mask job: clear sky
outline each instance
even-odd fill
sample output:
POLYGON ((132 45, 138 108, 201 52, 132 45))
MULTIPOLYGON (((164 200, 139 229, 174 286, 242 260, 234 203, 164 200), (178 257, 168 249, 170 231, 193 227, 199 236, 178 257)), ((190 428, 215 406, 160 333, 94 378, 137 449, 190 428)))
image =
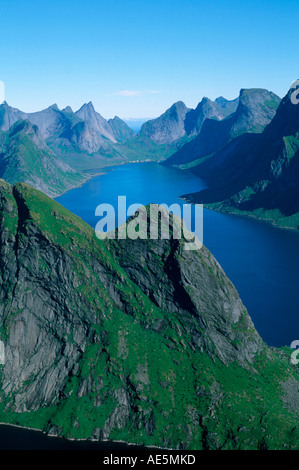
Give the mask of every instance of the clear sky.
POLYGON ((0 79, 5 83, 6 99, 9 104, 28 112, 38 110, 55 103, 60 107, 71 106, 76 110, 85 102, 92 101, 99 112, 107 118, 117 115, 121 117, 154 117, 160 114, 175 101, 182 100, 190 107, 195 107, 204 95, 213 99, 220 95, 232 100, 238 95, 240 88, 258 87, 270 89, 281 96, 285 94, 291 82, 298 78, 299 0, 245 0, 241 1, 209 0, 11 0, 0 0, 1 37, 0 46, 0 79))

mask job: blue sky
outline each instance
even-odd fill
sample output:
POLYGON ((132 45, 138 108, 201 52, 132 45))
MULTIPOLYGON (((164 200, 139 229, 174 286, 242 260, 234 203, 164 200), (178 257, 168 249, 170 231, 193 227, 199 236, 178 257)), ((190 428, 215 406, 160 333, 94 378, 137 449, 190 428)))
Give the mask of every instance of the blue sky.
POLYGON ((76 110, 85 102, 92 101, 99 112, 107 118, 117 115, 121 117, 153 117, 160 114, 175 101, 182 100, 190 107, 195 107, 203 96, 215 97, 222 95, 229 99, 235 98, 241 88, 254 87, 268 88, 283 97, 291 82, 298 78, 299 10, 299 0, 202 1, 198 0, 42 0, 3 0, 0 4, 1 36, 0 47, 0 79, 5 83, 6 99, 10 104, 28 112, 38 110, 56 102, 60 108, 70 104, 76 110))

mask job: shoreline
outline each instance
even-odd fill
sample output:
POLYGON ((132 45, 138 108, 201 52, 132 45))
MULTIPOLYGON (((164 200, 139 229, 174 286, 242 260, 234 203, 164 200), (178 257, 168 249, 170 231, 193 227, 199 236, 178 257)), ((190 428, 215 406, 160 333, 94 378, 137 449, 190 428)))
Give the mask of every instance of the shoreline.
MULTIPOLYGON (((298 233, 299 235, 299 229, 295 228, 296 227, 283 226, 276 224, 274 219, 270 219, 259 217, 253 214, 247 214, 239 212, 240 213, 227 210, 222 210, 218 208, 212 208, 208 206, 210 205, 203 204, 203 208, 211 211, 225 215, 230 215, 239 217, 247 219, 252 219, 262 223, 266 223, 266 224, 271 226, 276 229, 289 231, 293 233, 298 233)), ((192 201, 189 199, 181 196, 178 198, 187 203, 194 204, 192 205, 198 204, 194 201, 192 201)))
MULTIPOLYGON (((70 188, 55 196, 48 196, 55 200, 60 197, 64 195, 70 191, 80 188, 86 183, 90 180, 99 176, 102 176, 106 174, 110 171, 114 171, 114 167, 118 167, 119 166, 140 163, 159 163, 163 160, 155 160, 155 161, 148 159, 144 160, 128 161, 124 161, 117 163, 116 163, 111 166, 104 167, 96 169, 94 169, 94 171, 98 171, 97 172, 93 174, 89 174, 84 181, 78 185, 70 188)), ((89 170, 81 170, 81 171, 84 177, 84 173, 85 171, 88 175, 88 171, 93 171, 93 168, 89 170)))
MULTIPOLYGON (((86 183, 90 180, 99 176, 104 176, 107 172, 115 170, 118 166, 134 164, 141 163, 155 163, 159 164, 163 159, 158 160, 154 160, 146 159, 147 160, 125 161, 113 164, 110 168, 109 166, 101 168, 95 169, 96 173, 92 175, 91 174, 79 185, 71 188, 65 191, 59 195, 51 198, 55 200, 69 192, 75 189, 80 188, 86 183)), ((212 208, 207 205, 203 204, 203 207, 211 211, 226 215, 231 215, 245 218, 246 219, 252 219, 260 222, 265 223, 275 228, 282 230, 286 230, 290 231, 294 233, 299 233, 299 229, 294 227, 283 226, 276 224, 274 219, 269 219, 255 216, 254 214, 245 214, 227 210, 222 210, 218 208, 212 208)), ((191 201, 188 197, 179 196, 179 199, 187 203, 195 205, 196 203, 195 201, 191 201)), ((186 169, 182 169, 178 168, 182 171, 186 171, 186 169)), ((89 170, 82 170, 88 172, 89 170)))
POLYGON ((11 423, 0 422, 0 426, 7 426, 24 430, 38 432, 44 436, 50 438, 54 438, 68 441, 73 442, 89 442, 101 444, 102 443, 120 444, 124 444, 128 446, 133 446, 143 448, 141 447, 145 447, 148 449, 153 449, 174 450, 169 448, 156 446, 155 445, 149 446, 142 444, 133 443, 122 440, 118 440, 104 439, 100 440, 92 438, 80 439, 69 437, 61 436, 57 434, 48 434, 42 430, 37 428, 33 428, 26 426, 19 425, 11 423))

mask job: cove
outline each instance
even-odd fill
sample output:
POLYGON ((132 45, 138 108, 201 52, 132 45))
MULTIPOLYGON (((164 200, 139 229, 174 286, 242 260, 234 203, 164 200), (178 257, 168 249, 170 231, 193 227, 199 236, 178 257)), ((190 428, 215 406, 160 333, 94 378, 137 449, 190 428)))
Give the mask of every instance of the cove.
MULTIPOLYGON (((257 329, 264 341, 273 346, 284 346, 299 338, 298 323, 299 300, 298 291, 299 233, 274 227, 269 224, 253 219, 237 216, 223 214, 204 209, 203 230, 203 242, 216 258, 237 289, 257 329)), ((150 203, 183 204, 179 197, 184 194, 198 191, 206 186, 202 180, 190 172, 162 166, 157 163, 136 163, 113 167, 104 174, 88 180, 83 186, 69 191, 55 200, 84 220, 94 228, 99 219, 95 215, 95 210, 98 205, 104 203, 112 204, 117 210, 117 196, 126 196, 129 205, 135 203, 145 205, 150 203)))

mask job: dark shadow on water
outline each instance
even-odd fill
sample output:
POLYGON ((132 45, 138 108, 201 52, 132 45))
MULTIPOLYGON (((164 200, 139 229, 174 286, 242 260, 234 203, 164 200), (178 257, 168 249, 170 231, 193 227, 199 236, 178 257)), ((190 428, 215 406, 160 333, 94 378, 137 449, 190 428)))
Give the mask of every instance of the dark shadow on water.
POLYGON ((137 450, 143 450, 145 447, 114 442, 104 442, 82 441, 73 441, 58 437, 50 437, 39 431, 24 429, 7 425, 0 425, 0 450, 109 450, 113 451, 120 450, 128 450, 132 449, 137 450))

